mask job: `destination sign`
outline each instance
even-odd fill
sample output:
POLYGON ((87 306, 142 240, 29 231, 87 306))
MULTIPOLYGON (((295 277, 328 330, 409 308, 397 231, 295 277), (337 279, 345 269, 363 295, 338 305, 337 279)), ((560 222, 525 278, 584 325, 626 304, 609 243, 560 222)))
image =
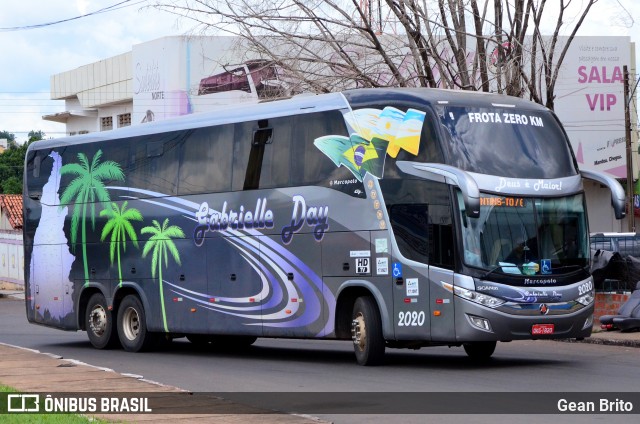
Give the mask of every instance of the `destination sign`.
POLYGON ((525 199, 521 197, 510 197, 488 196, 480 197, 480 206, 510 207, 524 208, 526 205, 525 199))

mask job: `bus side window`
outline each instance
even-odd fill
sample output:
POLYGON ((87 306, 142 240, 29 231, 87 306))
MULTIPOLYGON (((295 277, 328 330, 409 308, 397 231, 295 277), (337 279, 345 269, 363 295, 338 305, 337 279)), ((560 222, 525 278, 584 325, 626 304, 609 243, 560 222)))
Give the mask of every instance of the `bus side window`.
POLYGON ((242 164, 246 163, 242 185, 242 190, 283 187, 289 186, 289 179, 290 169, 289 165, 291 138, 291 118, 287 117, 268 120, 261 120, 256 123, 237 124, 241 129, 241 133, 236 139, 236 148, 234 154, 234 189, 239 189, 240 175, 243 169, 242 164))
POLYGON ((290 168, 292 133, 292 129, 295 125, 292 116, 268 120, 271 128, 259 129, 263 134, 256 132, 254 136, 254 142, 264 143, 264 152, 261 171, 260 175, 259 188, 267 188, 288 187, 290 184, 290 168))
POLYGON ((53 160, 49 157, 50 151, 48 148, 47 150, 35 151, 30 152, 26 162, 27 170, 26 174, 27 178, 27 187, 26 187, 28 196, 34 200, 38 200, 41 199, 43 187, 47 182, 50 176, 52 167, 53 160))
POLYGON ((293 126, 291 152, 291 184, 295 186, 320 184, 329 185, 332 179, 344 180, 353 179, 353 175, 343 166, 338 167, 323 153, 314 144, 315 139, 323 136, 334 135, 349 137, 342 113, 338 109, 325 112, 305 114, 294 117, 295 122, 293 126))
POLYGON ((391 225, 393 229, 397 244, 402 254, 409 259, 424 263, 428 263, 428 249, 429 245, 428 230, 428 214, 429 206, 426 204, 394 204, 389 209, 391 225))
POLYGON ((264 157, 267 146, 273 143, 273 128, 269 128, 267 120, 260 120, 258 123, 258 128, 254 130, 251 139, 251 146, 245 176, 243 187, 243 190, 260 189, 260 183, 264 157))
POLYGON ((178 193, 183 195, 229 191, 231 188, 233 139, 234 135, 234 124, 201 128, 194 130, 185 142, 182 160, 180 168, 180 173, 178 193))
POLYGON ((177 131, 168 133, 136 138, 131 140, 127 171, 125 173, 129 186, 143 189, 166 195, 177 195, 180 151, 184 140, 191 133, 187 131, 177 131))
POLYGON ((440 205, 434 204, 430 205, 429 214, 429 264, 449 269, 453 269, 454 265, 454 233, 452 223, 452 217, 449 205, 440 205))

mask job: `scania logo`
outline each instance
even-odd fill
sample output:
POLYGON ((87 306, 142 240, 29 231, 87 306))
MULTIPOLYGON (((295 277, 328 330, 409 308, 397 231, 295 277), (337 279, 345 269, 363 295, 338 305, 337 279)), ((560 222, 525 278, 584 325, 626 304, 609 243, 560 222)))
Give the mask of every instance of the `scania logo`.
POLYGON ((543 303, 543 304, 540 305, 539 310, 542 315, 546 315, 548 313, 549 309, 547 305, 543 303))

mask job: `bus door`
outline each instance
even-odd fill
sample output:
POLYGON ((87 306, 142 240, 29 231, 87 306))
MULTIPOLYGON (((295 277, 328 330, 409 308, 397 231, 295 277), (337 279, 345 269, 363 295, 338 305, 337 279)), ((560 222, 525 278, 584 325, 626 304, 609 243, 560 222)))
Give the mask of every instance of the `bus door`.
POLYGON ((410 265, 401 262, 394 256, 391 267, 392 284, 394 288, 394 327, 397 340, 430 340, 430 320, 429 309, 430 287, 428 275, 428 269, 427 265, 415 264, 410 265))
POLYGON ((453 231, 450 209, 446 204, 407 203, 391 205, 390 210, 390 219, 398 249, 398 255, 409 260, 401 261, 395 257, 392 264, 392 273, 394 288, 394 294, 396 338, 420 340, 441 339, 445 336, 453 340, 453 301, 451 293, 444 288, 443 284, 453 284, 453 272, 454 254, 453 231))
POLYGON ((428 231, 429 205, 422 203, 393 204, 389 209, 389 216, 398 251, 393 254, 390 272, 392 278, 394 310, 393 318, 396 340, 430 340, 430 323, 429 308, 430 288, 428 276, 428 231))
POLYGON ((445 341, 454 341, 455 337, 454 304, 453 295, 450 291, 445 289, 443 285, 448 285, 453 288, 454 280, 454 273, 450 270, 430 265, 429 269, 430 295, 431 334, 432 340, 445 341))

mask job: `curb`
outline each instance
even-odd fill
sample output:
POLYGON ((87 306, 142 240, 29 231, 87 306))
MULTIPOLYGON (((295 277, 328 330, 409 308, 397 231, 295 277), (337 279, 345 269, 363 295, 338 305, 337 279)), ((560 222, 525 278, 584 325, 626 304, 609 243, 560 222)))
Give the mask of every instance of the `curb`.
POLYGON ((617 339, 613 338, 591 337, 586 338, 581 340, 573 339, 560 339, 556 341, 559 341, 571 343, 580 343, 601 345, 620 346, 625 347, 640 348, 640 336, 636 339, 617 339))

